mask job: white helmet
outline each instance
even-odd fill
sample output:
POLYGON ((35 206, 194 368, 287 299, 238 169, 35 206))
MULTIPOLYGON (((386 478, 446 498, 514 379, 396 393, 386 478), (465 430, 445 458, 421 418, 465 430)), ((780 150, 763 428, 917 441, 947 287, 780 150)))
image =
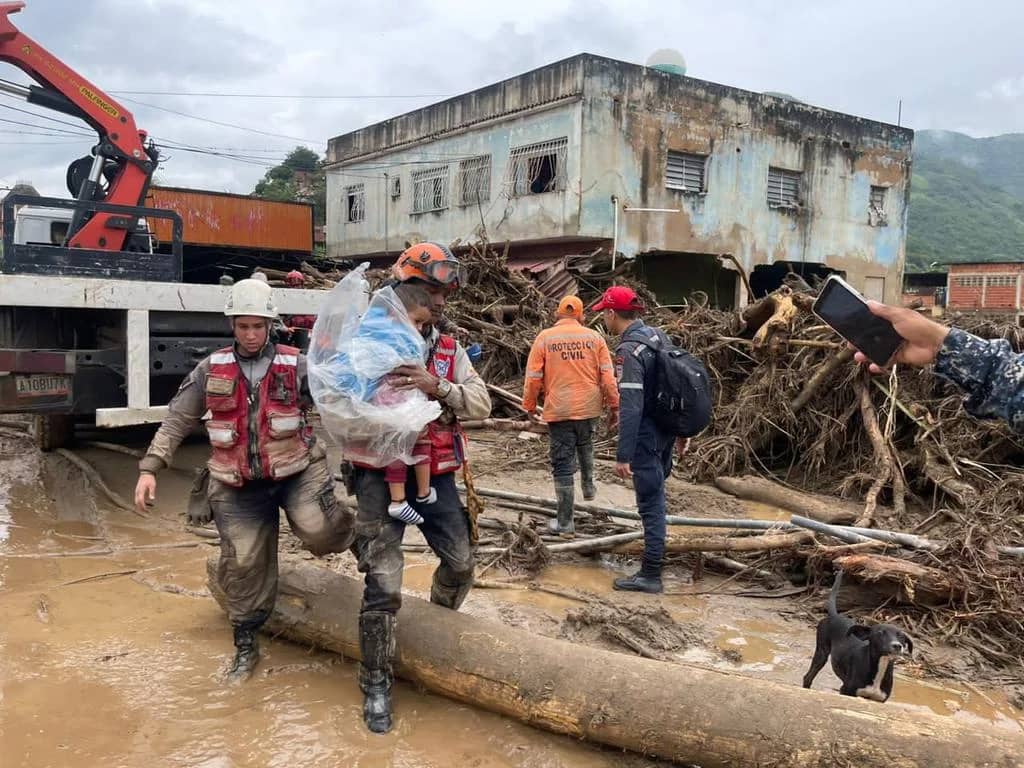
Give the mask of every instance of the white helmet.
POLYGON ((278 313, 273 301, 272 290, 269 284, 258 279, 243 279, 232 286, 225 308, 224 313, 227 317, 246 316, 252 316, 273 319, 277 317, 278 313))

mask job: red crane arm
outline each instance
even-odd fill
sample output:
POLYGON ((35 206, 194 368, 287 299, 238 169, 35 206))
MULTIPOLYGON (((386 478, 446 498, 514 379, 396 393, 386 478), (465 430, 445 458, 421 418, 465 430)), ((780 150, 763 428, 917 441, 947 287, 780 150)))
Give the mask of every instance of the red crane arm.
MULTIPOLYGON (((90 178, 83 183, 77 199, 91 202, 101 197, 107 203, 131 206, 142 206, 157 160, 156 149, 145 145, 146 132, 138 129, 131 112, 14 26, 10 16, 24 9, 24 2, 0 2, 0 59, 19 68, 43 87, 31 86, 22 94, 29 102, 78 117, 98 132, 99 142, 94 149, 94 161, 90 178), (104 197, 99 184, 100 178, 106 171, 109 185, 104 197)), ((124 217, 109 213, 94 212, 88 220, 77 212, 69 231, 68 247, 115 251, 122 250, 129 233, 124 217)))

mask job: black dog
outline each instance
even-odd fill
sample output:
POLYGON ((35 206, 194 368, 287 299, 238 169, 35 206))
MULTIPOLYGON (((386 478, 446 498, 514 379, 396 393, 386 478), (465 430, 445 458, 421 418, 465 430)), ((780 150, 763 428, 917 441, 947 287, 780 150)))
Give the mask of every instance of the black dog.
POLYGON ((810 688, 814 679, 830 657, 833 670, 843 683, 839 693, 844 695, 857 696, 884 703, 891 695, 894 674, 893 669, 895 659, 913 653, 913 643, 905 633, 893 625, 883 624, 867 627, 839 614, 836 603, 842 577, 842 570, 836 572, 827 607, 829 615, 818 624, 815 653, 803 682, 803 688, 810 688))

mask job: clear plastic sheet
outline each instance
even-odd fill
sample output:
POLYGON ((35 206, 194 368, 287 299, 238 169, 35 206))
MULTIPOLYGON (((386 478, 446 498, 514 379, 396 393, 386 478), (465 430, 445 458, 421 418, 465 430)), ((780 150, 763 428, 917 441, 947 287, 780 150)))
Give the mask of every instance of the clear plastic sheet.
POLYGON ((328 434, 345 447, 351 446, 362 456, 375 456, 374 465, 381 466, 398 461, 412 463, 413 448, 421 431, 441 414, 440 405, 418 390, 399 390, 392 386, 387 375, 400 365, 422 366, 426 351, 425 341, 409 320, 406 310, 391 288, 383 288, 371 295, 365 272, 369 265, 363 264, 350 273, 331 290, 319 313, 313 330, 308 353, 308 373, 310 390, 328 434))

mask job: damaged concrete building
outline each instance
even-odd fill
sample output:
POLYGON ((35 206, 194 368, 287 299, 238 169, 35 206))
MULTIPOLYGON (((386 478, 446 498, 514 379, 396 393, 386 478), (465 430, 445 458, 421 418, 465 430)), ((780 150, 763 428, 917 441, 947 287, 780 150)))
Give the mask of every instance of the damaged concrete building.
POLYGON ((331 139, 327 150, 327 255, 336 258, 382 258, 399 252, 407 240, 470 241, 483 227, 492 242, 510 242, 510 261, 537 269, 569 255, 594 254, 639 260, 640 269, 665 304, 702 290, 717 306, 735 306, 749 298, 728 253, 746 268, 755 296, 776 288, 789 270, 808 276, 837 272, 870 297, 897 302, 901 291, 913 131, 815 107, 784 96, 756 93, 588 54, 583 54, 331 139))

